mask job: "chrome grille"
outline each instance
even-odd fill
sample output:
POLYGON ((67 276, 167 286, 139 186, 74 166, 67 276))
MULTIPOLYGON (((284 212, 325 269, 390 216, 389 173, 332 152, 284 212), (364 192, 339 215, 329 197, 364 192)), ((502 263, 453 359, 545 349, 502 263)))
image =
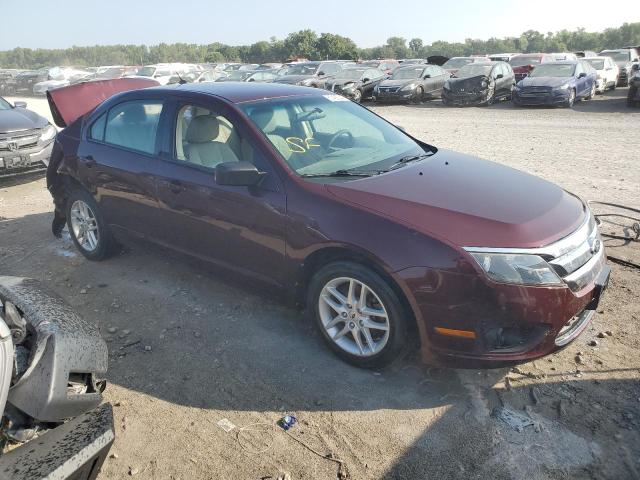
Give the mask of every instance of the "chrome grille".
POLYGON ((379 92, 386 93, 394 93, 398 91, 400 87, 378 87, 379 92))
POLYGON ((36 147, 41 133, 40 129, 33 129, 31 130, 27 130, 2 134, 0 134, 0 152, 12 152, 19 153, 22 151, 36 147))

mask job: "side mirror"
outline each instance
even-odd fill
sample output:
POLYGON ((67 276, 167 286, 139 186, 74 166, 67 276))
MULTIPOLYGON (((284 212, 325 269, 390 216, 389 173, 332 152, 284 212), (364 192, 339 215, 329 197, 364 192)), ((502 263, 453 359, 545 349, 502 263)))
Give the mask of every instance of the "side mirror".
POLYGON ((320 71, 319 73, 318 71, 318 76, 325 76, 325 72, 324 71, 320 71))
POLYGON ((581 72, 578 77, 579 78, 584 78, 588 75, 584 72, 581 72))
POLYGON ((502 74, 498 74, 496 77, 496 79, 500 79, 504 78, 504 75, 502 74))
POLYGON ((424 77, 424 79, 428 79, 432 77, 431 76, 430 74, 425 74, 424 77))
POLYGON ((25 108, 27 107, 27 103, 23 101, 17 101, 14 103, 14 107, 19 108, 25 108))
POLYGON ((362 82, 365 83, 369 82, 371 80, 368 78, 363 78, 362 82))
MULTIPOLYGON (((634 64, 631 69, 633 71, 640 71, 640 64, 634 64)), ((18 102, 16 102, 16 105, 17 107, 17 103, 20 103, 18 102)), ((25 105, 26 107, 26 102, 25 105)))
POLYGON ((215 171, 215 177, 216 183, 220 185, 239 186, 252 186, 257 185, 266 174, 266 172, 260 172, 251 162, 243 161, 237 162, 225 162, 217 165, 215 171))

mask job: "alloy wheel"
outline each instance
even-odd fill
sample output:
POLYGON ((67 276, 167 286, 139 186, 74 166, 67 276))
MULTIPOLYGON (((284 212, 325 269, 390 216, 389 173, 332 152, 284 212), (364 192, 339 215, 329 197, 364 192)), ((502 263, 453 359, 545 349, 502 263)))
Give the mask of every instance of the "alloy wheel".
POLYGON ((575 95, 575 90, 571 90, 569 96, 568 102, 568 106, 571 107, 574 105, 575 99, 576 93, 575 95))
POLYGON ((96 216, 88 204, 81 200, 76 200, 72 205, 70 211, 71 215, 70 222, 72 232, 78 243, 85 251, 92 252, 96 250, 100 238, 96 216))
POLYGON ((362 93, 361 91, 356 89, 354 93, 354 96, 353 101, 359 104, 362 98, 362 93))
POLYGON ((379 296, 365 283, 350 277, 339 277, 331 280, 324 285, 318 300, 318 308, 322 325, 330 339, 344 351, 358 357, 369 357, 382 351, 389 340, 390 326, 388 313, 379 296))

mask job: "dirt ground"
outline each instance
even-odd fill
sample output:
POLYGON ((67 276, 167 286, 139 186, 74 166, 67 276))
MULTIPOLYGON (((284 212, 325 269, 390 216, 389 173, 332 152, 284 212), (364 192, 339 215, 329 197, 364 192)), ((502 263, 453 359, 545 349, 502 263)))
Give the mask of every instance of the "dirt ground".
MULTIPOLYGON (((99 479, 119 479, 133 475, 142 479, 265 479, 288 473, 291 479, 339 479, 337 463, 318 456, 295 440, 301 440, 316 451, 345 461, 350 479, 640 479, 640 271, 614 264, 610 285, 592 324, 573 344, 557 354, 516 368, 478 371, 437 369, 420 364, 415 353, 382 372, 359 370, 340 361, 327 350, 300 313, 283 305, 271 294, 154 247, 136 245, 104 263, 90 263, 77 253, 67 237, 59 241, 50 234, 52 203, 40 174, 0 183, 0 273, 38 278, 74 306, 83 317, 99 326, 110 347, 110 368, 105 399, 115 406, 116 441, 99 479), (491 413, 500 406, 531 417, 533 425, 516 430, 491 413), (285 413, 295 414, 300 422, 288 434, 273 425, 285 413), (228 434, 217 423, 225 418, 236 426, 228 434)), ((572 109, 518 109, 504 103, 487 108, 444 108, 439 104, 371 107, 377 112, 429 143, 491 159, 544 177, 588 199, 640 207, 639 111, 626 108, 623 88, 572 109)), ((607 240, 608 254, 640 262, 639 243, 607 240)), ((29 106, 46 114, 46 102, 28 97, 29 106)), ((603 231, 625 233, 624 222, 613 221, 603 231)), ((593 205, 597 212, 614 211, 609 206, 593 205)))

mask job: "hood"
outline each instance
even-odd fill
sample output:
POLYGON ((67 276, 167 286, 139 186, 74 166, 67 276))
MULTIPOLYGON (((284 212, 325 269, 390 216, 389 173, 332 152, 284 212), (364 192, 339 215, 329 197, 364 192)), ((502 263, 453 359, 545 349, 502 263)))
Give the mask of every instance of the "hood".
POLYGON ((296 84, 305 80, 316 77, 313 75, 286 75, 279 77, 276 81, 279 83, 292 84, 296 84))
POLYGON ((483 90, 482 83, 484 81, 488 84, 490 81, 489 77, 482 75, 477 76, 464 78, 449 78, 448 80, 449 90, 456 92, 471 92, 483 90))
POLYGON ((326 84, 330 87, 334 85, 336 86, 343 87, 353 84, 357 86, 361 85, 363 83, 359 80, 343 79, 332 79, 326 82, 326 84))
POLYGON ((379 86, 386 87, 402 87, 406 85, 421 81, 419 80, 421 79, 418 78, 414 79, 386 79, 379 83, 379 86))
POLYGON ((48 124, 47 120, 34 112, 23 108, 14 108, 7 110, 0 110, 0 133, 7 133, 16 131, 33 129, 38 128, 42 128, 48 124))
POLYGON ((556 88, 561 86, 569 82, 573 81, 574 77, 526 77, 517 84, 521 87, 540 86, 556 88))
POLYGON ((65 127, 86 113, 92 110, 105 100, 115 94, 126 91, 150 87, 159 85, 158 81, 140 76, 139 78, 123 78, 108 80, 99 80, 92 82, 81 83, 53 90, 47 91, 47 97, 55 124, 60 127, 65 127))
POLYGON ((504 248, 528 248, 546 245, 566 236, 579 227, 584 218, 584 206, 580 200, 554 184, 520 171, 502 165, 446 150, 440 150, 427 160, 408 165, 384 174, 343 183, 326 185, 329 192, 344 201, 395 219, 425 234, 435 236, 460 247, 469 246, 504 248))

